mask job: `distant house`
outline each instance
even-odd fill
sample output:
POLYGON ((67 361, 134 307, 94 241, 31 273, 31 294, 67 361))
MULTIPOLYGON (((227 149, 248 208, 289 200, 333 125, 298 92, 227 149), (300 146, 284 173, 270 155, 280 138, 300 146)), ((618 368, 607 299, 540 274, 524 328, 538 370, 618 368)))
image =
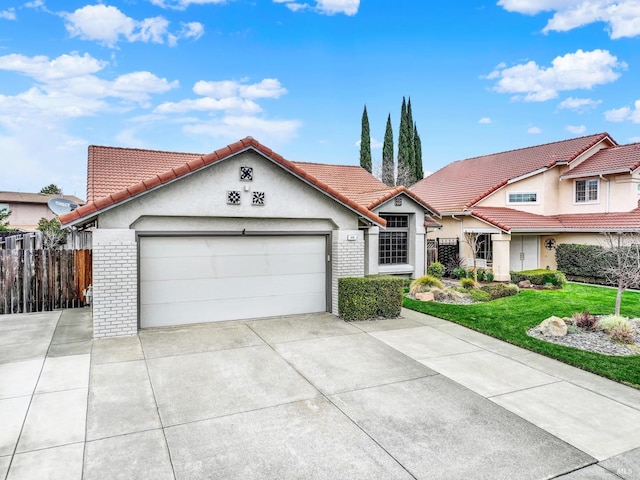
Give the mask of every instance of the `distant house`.
POLYGON ((40 218, 52 219, 57 216, 49 205, 49 201, 57 199, 63 199, 76 205, 83 205, 84 201, 72 195, 48 195, 36 193, 10 192, 0 191, 0 210, 6 209, 12 212, 8 220, 9 224, 9 228, 21 231, 35 231, 40 218))
MULTIPOLYGON (((509 280, 509 272, 540 268, 556 268, 555 247, 561 243, 597 244, 602 241, 602 232, 640 230, 640 144, 619 145, 606 133, 593 135, 453 162, 411 187, 412 191, 442 214, 442 230, 428 235, 428 245, 435 249, 440 244, 451 244, 452 239, 463 240, 466 231, 479 234, 480 246, 477 257, 479 263, 493 269, 496 280, 509 280)), ((473 257, 468 246, 460 240, 459 253, 471 265, 473 257)))
POLYGON ((338 314, 338 278, 383 273, 415 277, 425 273, 425 216, 436 211, 406 187, 388 187, 360 167, 290 162, 257 141, 249 137, 207 155, 97 146, 88 147, 88 204, 60 217, 64 225, 93 227, 93 316, 95 337, 135 334, 139 328, 329 311, 338 314))

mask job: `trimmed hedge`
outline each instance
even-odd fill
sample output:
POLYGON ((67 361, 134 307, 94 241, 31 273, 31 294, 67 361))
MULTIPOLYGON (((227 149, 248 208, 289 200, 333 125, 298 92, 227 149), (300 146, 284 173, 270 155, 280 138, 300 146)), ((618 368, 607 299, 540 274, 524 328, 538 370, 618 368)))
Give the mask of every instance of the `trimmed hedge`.
POLYGON ((537 269, 531 270, 510 273, 512 283, 517 284, 522 281, 528 280, 535 285, 540 285, 551 284, 555 286, 560 286, 566 283, 567 281, 563 273, 556 270, 537 269))
POLYGON ((556 248, 556 259, 558 270, 562 271, 566 276, 575 280, 581 280, 593 283, 606 283, 605 271, 609 263, 607 255, 612 255, 602 247, 598 245, 566 244, 558 244, 556 248))
POLYGON ((375 275, 362 278, 347 277, 338 279, 338 304, 340 316, 347 321, 357 321, 378 318, 394 318, 399 316, 402 308, 404 279, 399 277, 375 275))

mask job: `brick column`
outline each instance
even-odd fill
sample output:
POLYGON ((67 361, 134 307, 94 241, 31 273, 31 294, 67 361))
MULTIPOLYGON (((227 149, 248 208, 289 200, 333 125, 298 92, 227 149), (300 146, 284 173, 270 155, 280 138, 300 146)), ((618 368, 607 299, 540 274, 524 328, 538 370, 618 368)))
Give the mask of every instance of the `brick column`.
POLYGON ((102 337, 136 335, 138 328, 138 314, 137 310, 138 296, 137 250, 135 230, 123 229, 98 229, 93 232, 93 314, 94 338, 102 337))
POLYGON ((365 256, 364 233, 358 230, 337 230, 332 232, 332 313, 338 316, 338 279, 345 277, 363 277, 365 270, 365 256))

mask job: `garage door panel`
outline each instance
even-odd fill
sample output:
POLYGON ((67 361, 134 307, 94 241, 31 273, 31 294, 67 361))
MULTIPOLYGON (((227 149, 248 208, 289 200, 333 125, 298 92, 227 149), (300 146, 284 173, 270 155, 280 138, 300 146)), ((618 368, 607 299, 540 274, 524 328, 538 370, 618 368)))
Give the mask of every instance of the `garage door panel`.
POLYGON ((293 275, 311 271, 318 272, 325 272, 325 254, 319 253, 279 255, 276 256, 237 255, 210 257, 199 257, 195 256, 179 257, 141 258, 140 265, 146 277, 156 280, 163 280, 178 279, 182 280, 217 277, 236 278, 244 276, 248 272, 254 272, 254 276, 277 275, 293 275))
POLYGON ((245 299, 249 297, 256 298, 284 295, 283 291, 295 295, 311 293, 324 293, 324 289, 317 287, 323 285, 325 278, 324 273, 311 273, 309 274, 291 276, 285 275, 271 276, 267 279, 260 277, 243 277, 240 281, 223 278, 211 279, 194 279, 187 281, 177 280, 155 281, 145 281, 140 283, 141 304, 164 304, 203 301, 220 298, 245 299), (309 288, 313 285, 317 288, 309 288))
POLYGON ((140 243, 140 321, 142 327, 173 325, 326 311, 327 303, 326 236, 289 236, 265 237, 142 237, 140 243))

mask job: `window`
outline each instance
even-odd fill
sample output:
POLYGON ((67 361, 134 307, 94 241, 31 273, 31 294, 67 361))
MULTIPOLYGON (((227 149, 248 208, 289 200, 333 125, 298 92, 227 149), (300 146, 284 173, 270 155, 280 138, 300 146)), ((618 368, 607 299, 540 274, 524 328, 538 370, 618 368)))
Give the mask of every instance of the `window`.
POLYGON ((478 236, 477 242, 478 248, 477 254, 477 258, 483 259, 488 262, 492 262, 492 242, 490 234, 482 234, 478 236))
POLYGON ((590 179, 588 180, 577 180, 575 183, 575 202, 578 203, 597 202, 599 198, 599 179, 590 179))
POLYGON ((380 232, 379 237, 379 264, 383 265, 404 264, 408 264, 408 253, 409 223, 407 215, 381 215, 381 217, 387 221, 387 225, 386 230, 380 232))
POLYGON ((533 192, 526 192, 522 193, 508 193, 508 203, 511 204, 533 203, 537 203, 538 199, 537 198, 537 193, 533 192))

